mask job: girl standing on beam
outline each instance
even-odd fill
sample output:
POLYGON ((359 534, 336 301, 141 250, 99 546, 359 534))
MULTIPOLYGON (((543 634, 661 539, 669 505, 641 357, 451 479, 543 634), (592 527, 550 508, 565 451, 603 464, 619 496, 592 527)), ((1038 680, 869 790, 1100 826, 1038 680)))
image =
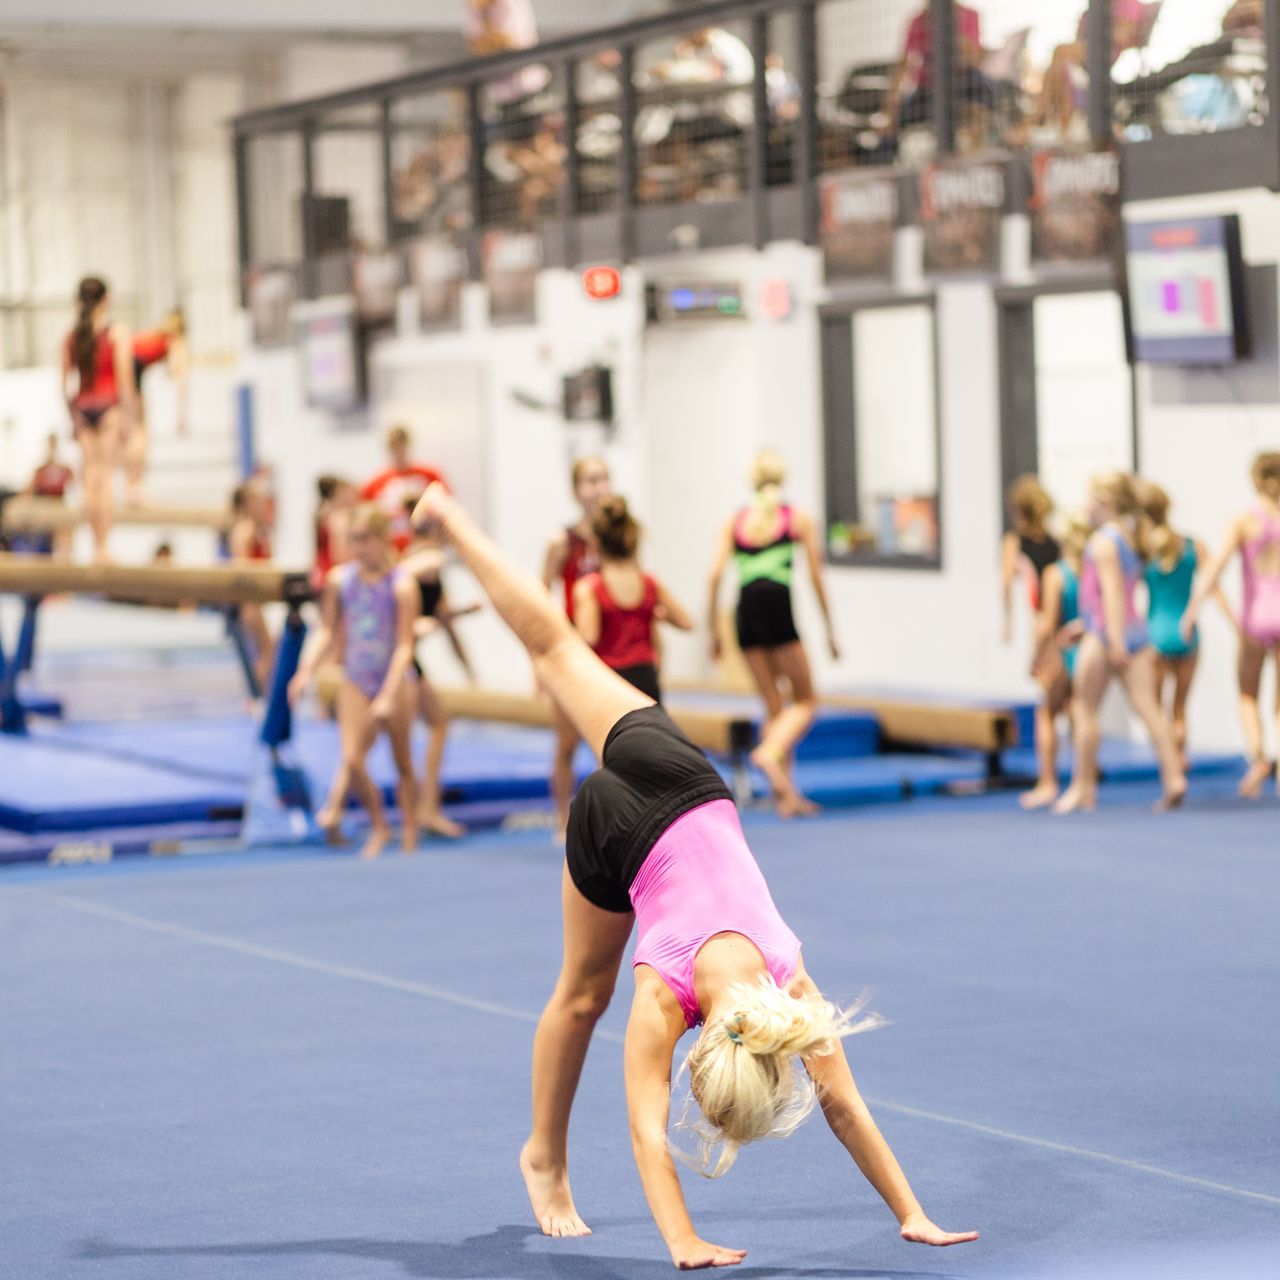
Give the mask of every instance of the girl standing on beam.
POLYGON ((655 703, 596 658, 543 588, 513 567, 440 484, 431 486, 415 510, 415 524, 433 527, 451 542, 532 659, 539 680, 602 762, 571 804, 563 885, 564 953, 561 974, 534 1036, 533 1127, 519 1160, 536 1219, 547 1236, 580 1236, 590 1233, 575 1207, 567 1172, 567 1138, 571 1106, 594 1026, 609 1003, 632 926, 640 925, 634 968, 636 987, 625 1045, 626 1091, 635 1159, 654 1219, 678 1269, 737 1265, 746 1253, 701 1239, 687 1210, 667 1135, 673 1054, 686 1029, 704 1026, 687 1060, 692 1090, 705 1118, 702 1170, 712 1177, 728 1171, 742 1143, 789 1134, 819 1101, 832 1131, 894 1213, 904 1240, 947 1246, 978 1238, 975 1232, 945 1233, 925 1214, 858 1092, 840 1040, 876 1024, 826 1002, 804 968, 798 940, 781 919, 744 837, 732 798, 716 771, 655 703))

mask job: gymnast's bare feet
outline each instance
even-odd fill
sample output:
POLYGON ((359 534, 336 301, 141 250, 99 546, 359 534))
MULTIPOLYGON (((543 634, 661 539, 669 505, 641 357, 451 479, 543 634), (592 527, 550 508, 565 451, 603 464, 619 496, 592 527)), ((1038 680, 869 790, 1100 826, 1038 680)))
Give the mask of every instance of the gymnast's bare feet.
POLYGON ((752 750, 750 757, 751 763, 765 775, 777 804, 778 811, 781 816, 796 816, 798 810, 794 807, 799 798, 782 762, 766 750, 763 744, 752 750))
POLYGON ((779 799, 777 806, 777 813, 784 818, 813 816, 821 812, 821 807, 794 789, 789 794, 779 799))
POLYGON ((1096 807, 1096 794, 1092 792, 1086 792, 1083 788, 1073 785, 1065 792, 1053 807, 1053 813, 1059 815, 1068 814, 1074 812, 1093 812, 1096 807))
POLYGON ((376 825, 371 828, 359 855, 361 859, 369 860, 377 858, 390 840, 392 832, 387 825, 376 825))
POLYGON ((1051 805, 1056 801, 1059 795, 1059 789, 1056 783, 1041 783, 1032 789, 1021 794, 1019 798, 1019 804, 1025 810, 1030 811, 1042 809, 1051 805))
POLYGON ((1259 758, 1252 762, 1249 769, 1238 786, 1238 793, 1241 798, 1250 799, 1256 799, 1260 798, 1263 787, 1271 773, 1271 764, 1266 758, 1259 758))
POLYGON ((462 825, 451 820, 440 810, 427 807, 419 808, 418 817, 419 825, 427 832, 449 839, 457 839, 467 834, 467 829, 462 825))
POLYGON ((316 813, 316 822, 324 837, 326 844, 339 847, 347 843, 341 831, 341 814, 327 806, 316 813))
POLYGON ((1181 807, 1187 794, 1187 783, 1185 777, 1180 777, 1163 795, 1161 799, 1153 807, 1154 812, 1159 813, 1171 812, 1181 807))
POLYGON ((556 1237, 580 1237, 590 1235, 591 1231, 576 1211, 566 1169, 563 1165, 540 1160, 532 1154, 527 1142, 521 1152, 519 1162, 535 1217, 544 1235, 556 1237))

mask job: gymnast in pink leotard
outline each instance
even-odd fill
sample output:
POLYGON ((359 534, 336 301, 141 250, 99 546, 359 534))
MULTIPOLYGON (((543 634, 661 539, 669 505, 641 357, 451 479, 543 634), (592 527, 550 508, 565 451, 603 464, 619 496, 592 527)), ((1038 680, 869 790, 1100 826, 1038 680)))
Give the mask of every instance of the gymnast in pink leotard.
MULTIPOLYGON (((1219 582, 1229 561, 1238 553, 1241 559, 1243 587, 1242 611, 1236 625, 1239 638, 1238 670, 1241 717, 1250 763, 1239 789, 1241 796, 1257 798, 1275 765, 1266 749, 1259 699, 1261 680, 1267 657, 1271 656, 1280 679, 1280 453, 1270 452, 1256 456, 1251 472, 1258 499, 1251 508, 1232 521, 1221 549, 1206 568, 1201 582, 1183 618, 1183 632, 1188 636, 1193 632, 1200 610, 1219 582)), ((1280 710, 1275 730, 1280 743, 1280 710)))
POLYGON ((536 1219, 547 1236, 579 1236, 589 1233, 574 1204, 566 1167, 570 1110, 595 1023, 608 1005, 633 925, 639 924, 634 997, 626 1036, 625 1076, 634 1155, 653 1217, 679 1269, 739 1264, 746 1251, 711 1244, 697 1235, 686 1206, 667 1135, 673 1056, 679 1039, 695 1024, 703 1027, 687 1060, 692 1091, 704 1114, 702 1171, 713 1176, 727 1170, 742 1143, 791 1132, 812 1108, 819 1092, 831 1128, 896 1216, 904 1239, 936 1246, 976 1239, 976 1234, 943 1232, 926 1216, 858 1092, 841 1046, 841 1039, 874 1023, 826 1002, 804 968, 798 940, 782 920, 745 840, 732 799, 718 772, 654 702, 598 660, 542 587, 513 567, 441 486, 431 486, 415 510, 415 524, 428 524, 449 539, 534 661, 536 676, 603 765, 583 785, 570 808, 563 889, 564 958, 556 989, 539 1022, 533 1053, 533 1127, 519 1160, 536 1219))

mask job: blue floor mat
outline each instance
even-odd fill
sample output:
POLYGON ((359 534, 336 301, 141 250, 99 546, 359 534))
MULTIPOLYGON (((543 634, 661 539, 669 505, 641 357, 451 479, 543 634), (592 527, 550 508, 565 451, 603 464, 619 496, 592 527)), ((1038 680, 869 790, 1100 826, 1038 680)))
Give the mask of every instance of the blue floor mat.
MULTIPOLYGON (((1153 749, 1144 744, 1121 740, 1107 740, 1102 743, 1099 754, 1100 778, 1105 782, 1153 781, 1159 779, 1159 770, 1153 749)), ((1228 753, 1194 752, 1190 755, 1188 774, 1191 778, 1241 774, 1245 768, 1241 755, 1228 753)), ((1018 747, 1001 754, 1001 765, 1004 773, 1013 777, 1035 778, 1039 767, 1033 747, 1018 747)), ((1072 754, 1068 744, 1063 742, 1059 752, 1059 775, 1064 782, 1071 775, 1072 754)))
MULTIPOLYGON (((795 771, 796 784, 803 794, 823 807, 840 808, 872 803, 904 800, 910 797, 940 794, 952 788, 980 785, 986 778, 986 760, 978 754, 940 756, 904 753, 890 753, 878 756, 851 760, 798 761, 795 771)), ((770 795, 768 782, 758 770, 750 769, 753 797, 764 799, 770 795)), ((734 776, 729 768, 721 763, 719 767, 727 782, 734 776)))
MULTIPOLYGON (((875 755, 880 747, 881 734, 878 720, 873 714, 825 706, 820 708, 814 724, 797 749, 797 760, 848 759, 875 755)), ((693 710, 712 711, 743 718, 755 726, 758 735, 762 722, 762 702, 755 696, 730 692, 691 690, 675 690, 664 694, 664 704, 672 709, 685 708, 693 710)))

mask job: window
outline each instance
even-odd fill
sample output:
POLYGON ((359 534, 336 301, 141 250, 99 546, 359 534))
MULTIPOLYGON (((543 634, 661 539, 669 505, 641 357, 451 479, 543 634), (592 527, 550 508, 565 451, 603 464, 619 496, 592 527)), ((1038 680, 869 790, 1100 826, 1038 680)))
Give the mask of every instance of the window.
POLYGON ((932 303, 917 300, 829 313, 824 317, 823 372, 826 395, 827 557, 836 563, 932 568, 940 567, 940 484, 935 315, 932 303))

